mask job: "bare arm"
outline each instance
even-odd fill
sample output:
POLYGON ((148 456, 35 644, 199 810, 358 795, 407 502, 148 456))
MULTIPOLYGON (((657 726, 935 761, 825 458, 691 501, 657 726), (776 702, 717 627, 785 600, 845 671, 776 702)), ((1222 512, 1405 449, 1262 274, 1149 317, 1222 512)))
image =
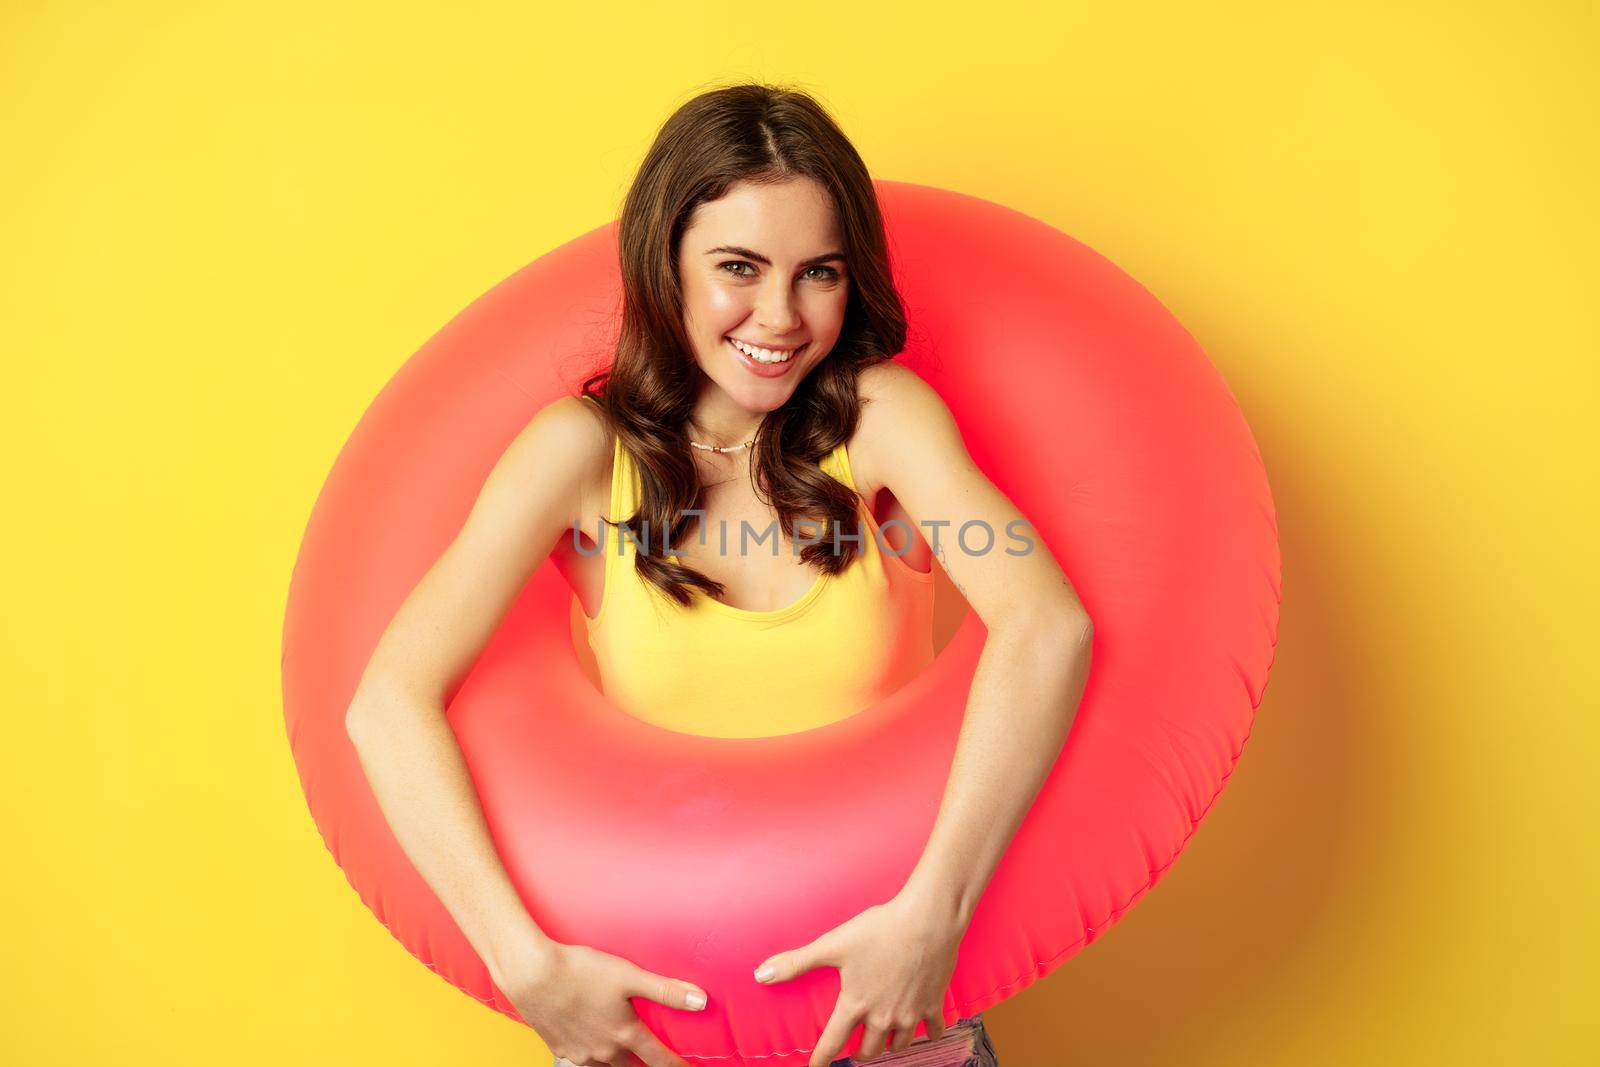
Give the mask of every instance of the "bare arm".
POLYGON ((1058 564, 1018 510, 974 465, 942 397, 906 367, 885 362, 862 374, 863 414, 855 437, 871 470, 886 472, 885 483, 917 522, 947 536, 931 539, 938 560, 986 626, 987 638, 975 672, 943 800, 924 851, 900 891, 800 947, 772 955, 757 968, 756 981, 787 981, 820 965, 838 968, 841 986, 834 1010, 811 1055, 810 1067, 826 1067, 841 1054, 857 1024, 863 1029, 855 1061, 871 1061, 886 1048, 901 1052, 923 1024, 930 1040, 944 1034, 943 1001, 955 969, 959 946, 979 900, 1061 750, 1086 683, 1092 635, 1088 615, 1058 564), (965 552, 955 534, 970 520, 989 524, 995 543, 984 552, 985 535, 965 552), (1031 551, 1014 543, 1013 530, 1032 541, 1031 551))
POLYGON ((967 924, 993 873, 1049 773, 1065 741, 1086 684, 1092 635, 1089 623, 1056 621, 1033 627, 1013 623, 990 629, 976 668, 948 782, 930 839, 904 890, 950 908, 958 923, 967 924))
POLYGON ((542 408, 509 446, 489 476, 459 534, 399 608, 372 655, 346 715, 347 730, 381 810, 409 860, 444 905, 499 984, 511 970, 552 945, 526 911, 496 851, 459 745, 445 715, 444 700, 473 664, 521 588, 581 513, 581 487, 603 449, 604 429, 569 396, 542 408))
POLYGON ((976 668, 946 790, 930 839, 904 891, 952 911, 964 926, 1061 750, 1087 682, 1092 636, 1090 619, 1057 561, 1015 506, 973 464, 947 407, 932 388, 904 367, 886 365, 877 369, 863 416, 863 437, 887 485, 918 522, 946 520, 950 525, 929 528, 940 564, 986 626, 987 638, 976 668), (956 533, 969 519, 985 522, 995 535, 988 552, 979 552, 988 537, 981 533, 969 539, 970 554, 956 541, 956 533), (1020 537, 1033 542, 1026 555, 1008 555, 1006 549, 1024 551, 1020 537))
POLYGON ((527 913, 496 851, 462 753, 440 706, 392 684, 383 689, 377 682, 364 686, 348 717, 348 730, 373 793, 402 850, 445 907, 488 968, 495 984, 504 987, 514 965, 530 963, 550 946, 550 940, 527 913))

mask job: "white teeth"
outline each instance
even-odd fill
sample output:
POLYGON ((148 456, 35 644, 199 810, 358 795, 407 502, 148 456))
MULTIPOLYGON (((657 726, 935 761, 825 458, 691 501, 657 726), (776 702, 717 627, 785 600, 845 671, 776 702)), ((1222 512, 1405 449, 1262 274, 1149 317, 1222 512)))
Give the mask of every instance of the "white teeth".
POLYGON ((749 345, 731 338, 726 338, 732 345, 758 362, 770 364, 785 362, 792 356, 793 352, 777 352, 749 345))

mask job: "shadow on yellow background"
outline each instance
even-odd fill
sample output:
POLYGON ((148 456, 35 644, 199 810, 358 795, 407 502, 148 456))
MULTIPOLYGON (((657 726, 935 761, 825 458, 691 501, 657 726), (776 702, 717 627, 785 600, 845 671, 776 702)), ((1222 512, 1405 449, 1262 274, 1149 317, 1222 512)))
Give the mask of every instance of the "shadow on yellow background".
POLYGON ((528 260, 614 217, 638 159, 664 116, 702 87, 748 78, 797 83, 831 106, 876 175, 967 191, 1042 218, 1107 254, 1171 307, 1226 375, 1260 443, 1276 498, 1284 561, 1283 615, 1274 674, 1238 771, 1169 876, 1102 940, 986 1018, 1004 1067, 1093 1064, 1595 1063, 1597 690, 1597 491, 1595 17, 1592 5, 1362 4, 1308 12, 1267 4, 956 8, 898 5, 761 8, 630 3, 590 9, 483 3, 451 15, 392 5, 29 4, 0 13, 0 238, 5 477, 3 666, 12 712, 6 759, 8 961, 0 996, 0 1059, 21 1064, 548 1064, 537 1035, 469 1000, 414 962, 361 905, 315 835, 283 737, 277 656, 288 573, 321 479, 367 403, 407 356, 465 304, 528 260))

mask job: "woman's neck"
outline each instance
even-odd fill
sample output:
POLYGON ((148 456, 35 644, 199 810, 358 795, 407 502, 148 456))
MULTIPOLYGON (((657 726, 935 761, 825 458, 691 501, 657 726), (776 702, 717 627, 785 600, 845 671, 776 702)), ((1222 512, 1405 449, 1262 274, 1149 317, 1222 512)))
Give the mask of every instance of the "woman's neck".
POLYGON ((690 416, 687 431, 691 440, 714 447, 737 446, 753 440, 765 417, 765 412, 750 412, 733 403, 718 390, 702 397, 690 416))

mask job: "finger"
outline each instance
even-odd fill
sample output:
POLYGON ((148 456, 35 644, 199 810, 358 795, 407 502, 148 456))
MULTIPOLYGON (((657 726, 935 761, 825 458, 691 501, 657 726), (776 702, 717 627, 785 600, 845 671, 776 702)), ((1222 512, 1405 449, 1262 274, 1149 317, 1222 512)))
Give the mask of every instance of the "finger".
POLYGON ((819 963, 811 957, 812 945, 801 948, 778 953, 770 957, 755 969, 754 975, 757 981, 766 984, 773 984, 787 981, 816 967, 819 963))
POLYGON ((915 1025, 893 1031, 893 1037, 889 1044, 889 1049, 894 1052, 902 1051, 915 1039, 915 1025))
POLYGON ((860 1019, 860 1015, 848 1011, 840 1004, 836 1003, 834 1013, 830 1018, 809 1061, 808 1067, 829 1067, 835 1059, 839 1058, 842 1050, 860 1019))
POLYGON ((827 932, 807 945, 770 956, 756 971, 758 977, 767 966, 773 969, 771 977, 756 979, 767 984, 787 981, 822 965, 837 965, 837 930, 827 932))
POLYGON ((645 1029, 641 1035, 631 1046, 631 1052, 650 1067, 691 1067, 689 1063, 668 1048, 649 1030, 645 1029))
POLYGON ((703 989, 691 983, 657 974, 635 967, 631 973, 629 989, 630 995, 642 997, 672 1008, 695 1011, 703 1010, 707 1003, 707 998, 703 989))
POLYGON ((862 1041, 851 1058, 862 1061, 869 1061, 882 1054, 887 1034, 887 1030, 868 1021, 864 1026, 862 1041))
POLYGON ((944 1036, 945 1030, 942 1011, 926 1018, 926 1035, 929 1041, 936 1041, 944 1036))

